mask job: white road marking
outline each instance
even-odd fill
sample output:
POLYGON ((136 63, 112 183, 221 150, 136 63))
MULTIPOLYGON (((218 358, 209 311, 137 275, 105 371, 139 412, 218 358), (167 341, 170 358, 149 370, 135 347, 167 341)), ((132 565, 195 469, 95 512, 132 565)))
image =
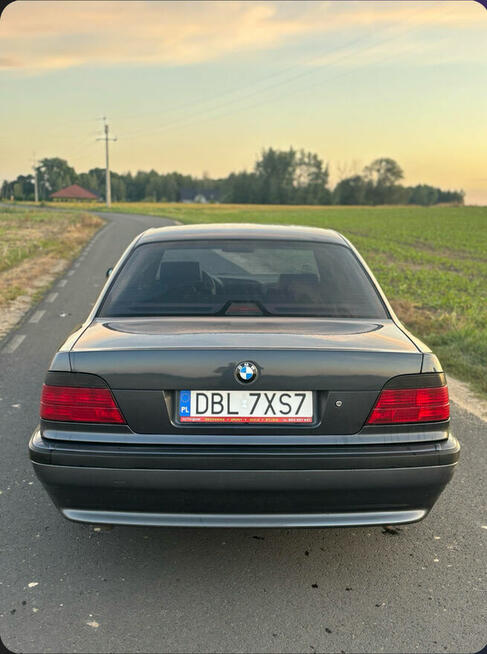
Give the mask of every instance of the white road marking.
POLYGON ((74 274, 75 270, 72 270, 67 273, 68 276, 72 276, 74 274))
POLYGON ((62 279, 64 280, 61 280, 58 284, 59 287, 63 287, 67 284, 67 280, 66 279, 62 279))
POLYGON ((4 346, 3 350, 2 348, 2 353, 9 354, 13 353, 26 337, 25 335, 18 335, 14 337, 4 346))
POLYGON ((29 321, 31 323, 38 323, 42 317, 45 313, 45 310, 39 310, 34 313, 29 321))
POLYGON ((47 296, 46 301, 50 303, 55 302, 53 301, 57 298, 58 294, 57 292, 53 292, 55 293, 51 293, 47 296))

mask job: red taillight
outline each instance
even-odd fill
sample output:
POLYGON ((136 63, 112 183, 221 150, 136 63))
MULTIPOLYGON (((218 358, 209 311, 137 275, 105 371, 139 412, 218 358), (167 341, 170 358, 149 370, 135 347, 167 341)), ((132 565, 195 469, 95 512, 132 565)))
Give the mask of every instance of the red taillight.
POLYGON ((119 423, 126 423, 117 405, 110 390, 106 388, 85 388, 43 385, 40 406, 40 415, 42 419, 49 420, 76 422, 119 423))
POLYGON ((447 386, 440 387, 409 389, 384 389, 381 393, 367 423, 372 424, 415 423, 420 422, 441 421, 449 419, 449 399, 447 386))

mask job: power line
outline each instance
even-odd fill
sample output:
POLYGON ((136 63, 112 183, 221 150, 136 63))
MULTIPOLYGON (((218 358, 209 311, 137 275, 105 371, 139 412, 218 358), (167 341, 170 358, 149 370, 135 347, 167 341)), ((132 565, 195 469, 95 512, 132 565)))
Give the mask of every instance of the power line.
POLYGON ((72 161, 79 160, 81 152, 84 156, 84 153, 89 147, 94 145, 97 140, 93 138, 92 134, 88 139, 84 139, 76 150, 69 155, 69 160, 72 161))
MULTIPOLYGON (((147 117, 153 115, 161 116, 176 111, 184 110, 189 107, 193 107, 214 102, 220 98, 237 93, 240 93, 247 88, 255 88, 256 85, 273 78, 278 77, 290 71, 300 67, 312 61, 316 58, 316 53, 313 58, 297 62, 280 70, 243 85, 230 89, 218 94, 213 94, 210 98, 199 100, 194 100, 170 107, 163 111, 159 110, 154 110, 147 112, 140 112, 136 114, 124 115, 118 115, 119 119, 147 117)), ((337 50, 343 49, 350 46, 363 41, 370 37, 367 34, 366 36, 355 39, 337 48, 330 50, 320 51, 321 54, 328 54, 337 50)))
MULTIPOLYGON (((322 72, 324 67, 316 67, 303 71, 260 89, 255 89, 255 84, 260 84, 267 80, 279 77, 295 69, 312 62, 324 54, 329 55, 351 47, 370 38, 369 33, 365 36, 355 39, 339 47, 317 52, 315 51, 312 58, 297 63, 265 76, 254 82, 241 86, 237 89, 232 89, 206 100, 196 102, 196 106, 213 102, 219 98, 236 94, 241 94, 242 90, 252 86, 252 91, 241 97, 232 98, 203 111, 197 110, 186 116, 180 117, 150 130, 151 133, 155 131, 163 132, 179 124, 191 126, 195 124, 220 118, 227 114, 226 107, 239 103, 242 105, 230 110, 236 113, 254 108, 281 98, 261 97, 256 102, 243 104, 241 103, 254 97, 292 83, 307 76, 322 72)), ((382 40, 372 43, 364 48, 353 49, 326 66, 325 68, 349 58, 377 47, 391 40, 407 34, 412 30, 408 30, 393 34, 382 40)), ((103 116, 105 135, 95 140, 105 140, 106 160, 107 204, 111 198, 108 140, 118 140, 108 135, 108 124, 103 116)), ((353 72, 357 66, 324 79, 323 81, 333 80, 353 72)), ((83 141, 69 159, 73 159, 81 150, 85 150, 92 142, 90 138, 89 142, 83 141)), ((425 9, 411 13, 401 24, 409 24, 418 14, 424 14, 425 9)), ((124 140, 134 138, 149 132, 146 128, 127 135, 124 140)), ((195 102, 190 102, 167 111, 172 111, 189 106, 195 106, 195 102)), ((398 23, 388 26, 387 31, 396 28, 398 23)), ((443 4, 443 0, 439 0, 433 7, 443 4)), ((78 122, 86 122, 93 119, 85 119, 78 122)))
MULTIPOLYGON (((151 130, 143 129, 135 132, 124 137, 124 140, 134 138, 146 133, 156 131, 165 131, 173 126, 181 123, 186 124, 188 119, 196 118, 200 115, 204 116, 209 112, 213 112, 255 96, 272 90, 278 87, 289 84, 298 79, 317 73, 322 72, 323 67, 316 67, 301 72, 293 76, 261 89, 255 89, 250 93, 245 94, 243 98, 234 98, 220 104, 207 110, 192 112, 187 116, 178 118, 159 127, 152 128, 151 130)), ((394 33, 386 38, 373 43, 366 47, 356 50, 352 50, 333 62, 335 64, 349 58, 354 55, 364 52, 397 38, 398 34, 394 33)), ((332 54, 348 47, 353 44, 367 39, 368 35, 355 40, 345 45, 327 51, 326 54, 332 54)), ((425 8, 421 10, 413 12, 404 23, 409 24, 414 17, 425 12, 425 8)), ((317 56, 315 52, 313 58, 291 67, 285 70, 291 70, 298 66, 301 66, 316 60, 317 56)), ((269 102, 265 97, 264 100, 243 108, 248 109, 269 102)), ((399 33, 399 36, 403 36, 412 30, 409 29, 399 33)), ((220 117, 229 112, 226 112, 215 117, 220 117)), ((442 0, 438 1, 437 5, 442 3, 442 0)), ((347 71, 342 74, 347 74, 351 71, 347 71)), ((276 76, 278 74, 274 74, 268 77, 276 76)))
MULTIPOLYGON (((339 51, 367 40, 370 36, 370 33, 365 36, 362 36, 336 48, 315 51, 312 57, 295 63, 280 70, 260 78, 249 83, 213 96, 205 100, 187 102, 168 109, 162 115, 175 111, 183 110, 188 107, 192 107, 217 100, 222 97, 239 93, 244 89, 251 87, 255 89, 256 84, 259 84, 269 79, 277 77, 302 66, 313 62, 317 57, 339 51)), ((134 114, 124 117, 128 118, 152 115, 161 115, 160 111, 150 111, 137 114, 134 114)), ((427 9, 420 9, 422 10, 413 12, 407 17, 406 22, 418 15, 423 13, 427 9)), ((445 0, 438 0, 432 7, 442 4, 445 0)), ((253 91, 250 95, 254 95, 262 91, 258 89, 253 91)), ((238 101, 237 99, 231 102, 238 101)))

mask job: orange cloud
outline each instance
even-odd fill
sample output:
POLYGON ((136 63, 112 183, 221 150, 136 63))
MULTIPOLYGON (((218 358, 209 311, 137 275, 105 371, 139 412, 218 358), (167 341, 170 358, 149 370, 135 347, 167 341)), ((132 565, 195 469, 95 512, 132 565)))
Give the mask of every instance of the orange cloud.
POLYGON ((301 0, 286 2, 263 0, 189 1, 107 1, 87 2, 83 0, 66 2, 18 0, 4 10, 0 24, 0 68, 36 72, 40 70, 66 68, 85 64, 110 65, 124 63, 138 63, 168 65, 182 65, 219 59, 229 55, 268 49, 308 35, 344 30, 350 31, 357 27, 392 24, 399 26, 406 20, 411 26, 480 27, 486 11, 475 2, 450 2, 445 10, 445 2, 308 2, 301 0))

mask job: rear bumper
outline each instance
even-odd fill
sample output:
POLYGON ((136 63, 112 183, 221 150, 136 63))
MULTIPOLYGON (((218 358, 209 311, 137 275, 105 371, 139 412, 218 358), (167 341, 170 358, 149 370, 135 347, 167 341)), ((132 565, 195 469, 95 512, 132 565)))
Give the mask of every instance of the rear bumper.
POLYGON ((427 514, 452 476, 459 453, 458 441, 451 436, 445 441, 426 444, 380 447, 374 446, 349 448, 321 447, 310 453, 310 448, 252 449, 239 448, 234 454, 214 448, 116 448, 90 444, 55 444, 54 449, 36 432, 30 441, 30 454, 35 471, 48 493, 66 518, 83 522, 140 525, 238 527, 318 527, 405 523, 420 520, 427 514))

